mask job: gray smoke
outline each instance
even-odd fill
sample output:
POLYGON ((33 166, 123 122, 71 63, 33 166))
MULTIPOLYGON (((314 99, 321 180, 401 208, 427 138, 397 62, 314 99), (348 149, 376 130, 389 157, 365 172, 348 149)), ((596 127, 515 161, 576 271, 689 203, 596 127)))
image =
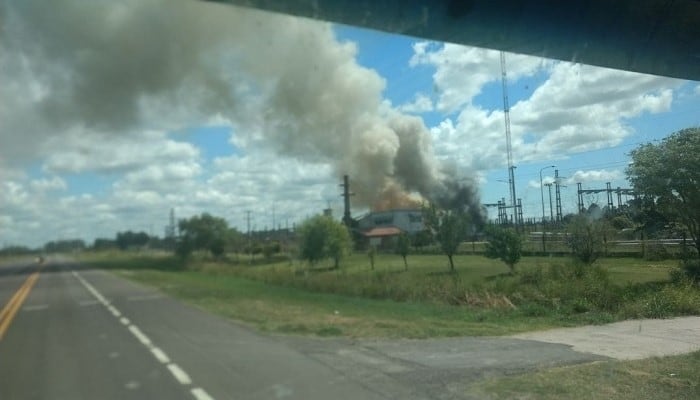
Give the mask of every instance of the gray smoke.
POLYGON ((14 149, 0 153, 0 162, 10 163, 19 155, 51 151, 40 146, 47 138, 66 133, 135 135, 144 129, 180 129, 215 119, 229 122, 242 143, 264 143, 280 153, 311 162, 331 163, 338 175, 348 174, 358 202, 368 206, 393 207, 413 203, 418 197, 447 202, 457 199, 468 208, 476 207, 478 196, 474 189, 450 183, 434 157, 429 133, 421 119, 398 112, 383 103, 384 81, 376 72, 356 64, 356 45, 337 41, 329 24, 215 4, 171 0, 21 1, 4 0, 0 4, 0 16, 3 26, 0 38, 0 76, 6 89, 0 99, 0 118, 6 122, 0 130, 2 143, 13 142, 14 149))

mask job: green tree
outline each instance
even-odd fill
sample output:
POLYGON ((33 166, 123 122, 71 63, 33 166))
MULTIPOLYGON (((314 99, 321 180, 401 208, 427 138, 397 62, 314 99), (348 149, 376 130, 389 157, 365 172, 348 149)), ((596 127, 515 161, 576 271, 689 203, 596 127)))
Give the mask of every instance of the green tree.
POLYGON ((125 250, 131 248, 140 248, 148 244, 150 237, 144 232, 133 232, 129 230, 125 232, 118 232, 116 236, 116 244, 121 250, 125 250))
POLYGON ((577 215, 571 220, 567 226, 567 234, 566 241, 571 250, 574 257, 585 264, 591 264, 597 260, 604 248, 604 239, 606 236, 606 227, 603 221, 599 220, 591 220, 585 215, 577 215))
POLYGON ((407 256, 409 252, 411 244, 411 240, 409 235, 403 232, 399 236, 396 244, 396 253, 400 255, 403 259, 404 263, 405 271, 408 271, 407 256))
POLYGON ((80 251, 86 248, 85 242, 81 239, 69 239, 65 240, 50 241, 44 245, 44 251, 49 252, 67 252, 80 251))
POLYGON ((493 226, 486 229, 486 236, 487 242, 485 255, 490 258, 495 259, 499 259, 505 263, 509 267, 511 274, 515 272, 515 266, 520 260, 522 253, 522 240, 520 235, 514 230, 510 228, 504 228, 493 226))
POLYGON ((92 248, 95 250, 99 250, 112 249, 116 247, 117 247, 116 242, 115 240, 103 238, 96 238, 93 243, 92 248))
POLYGON ((469 220, 465 213, 455 210, 437 210, 433 204, 429 207, 424 207, 424 222, 436 240, 440 245, 442 252, 447 256, 449 261, 450 271, 454 272, 454 266, 453 257, 460 243, 464 240, 469 220))
POLYGON ((281 251, 281 247, 279 243, 280 242, 273 241, 272 242, 268 242, 263 245, 262 252, 264 257, 268 260, 269 260, 273 257, 272 256, 280 252, 281 251))
POLYGON ((300 252, 301 258, 307 261, 312 265, 323 259, 328 258, 332 259, 334 263, 334 267, 338 268, 341 260, 349 253, 352 245, 352 239, 345 225, 326 216, 318 215, 303 222, 299 229, 300 235, 300 252))
POLYGON ((188 256, 193 250, 206 250, 216 257, 220 257, 225 253, 225 249, 229 236, 229 229, 228 224, 225 219, 213 216, 207 213, 178 221, 179 231, 181 236, 175 252, 182 256, 188 256))
POLYGON ((423 229, 413 235, 412 240, 412 244, 416 250, 425 246, 433 244, 433 240, 432 233, 427 229, 423 229))
POLYGON ((371 270, 374 270, 375 264, 376 251, 376 247, 372 245, 370 245, 367 252, 368 257, 370 262, 370 266, 371 270))
POLYGON ((656 209, 669 220, 678 222, 686 228, 693 241, 700 255, 700 126, 681 130, 672 134, 657 144, 644 144, 631 152, 632 162, 627 169, 627 176, 638 196, 648 199, 656 205, 656 209))

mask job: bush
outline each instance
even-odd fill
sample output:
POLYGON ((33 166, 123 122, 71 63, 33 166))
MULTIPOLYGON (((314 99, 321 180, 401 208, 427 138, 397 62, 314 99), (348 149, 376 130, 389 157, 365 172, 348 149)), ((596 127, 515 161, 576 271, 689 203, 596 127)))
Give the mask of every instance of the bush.
POLYGON ((665 260, 670 258, 670 254, 664 246, 660 244, 651 244, 647 245, 645 253, 645 259, 651 261, 658 261, 665 260))
POLYGON ((512 274, 516 265, 520 260, 522 253, 522 240, 518 233, 512 229, 505 229, 493 226, 486 230, 486 236, 487 242, 485 255, 490 258, 499 259, 507 264, 512 274))
POLYGON ((545 278, 545 275, 541 266, 536 267, 536 268, 528 270, 524 270, 519 273, 520 281, 521 283, 526 284, 538 285, 542 283, 545 278))
POLYGON ((652 286, 648 285, 635 288, 638 290, 628 290, 626 294, 627 303, 621 313, 624 317, 635 318, 664 318, 677 315, 695 315, 700 314, 700 292, 691 281, 686 279, 674 284, 669 284, 661 286, 657 285, 652 286))
POLYGON ((333 260, 334 268, 338 268, 340 260, 346 256, 350 251, 352 247, 352 240, 350 234, 345 225, 326 216, 319 215, 308 219, 299 227, 300 243, 300 253, 301 257, 312 265, 325 258, 329 258, 333 260))
POLYGON ((569 247, 571 248, 574 258, 586 264, 592 264, 599 256, 603 250, 604 244, 604 237, 606 237, 606 228, 603 222, 594 220, 589 220, 587 216, 583 215, 577 215, 571 221, 567 227, 568 232, 566 240, 569 247))
POLYGON ((264 256, 267 260, 271 260, 272 256, 280 252, 281 250, 281 245, 277 242, 270 242, 272 243, 267 243, 263 245, 262 250, 262 252, 264 256))
POLYGON ((681 262, 680 268, 683 272, 687 278, 696 283, 700 283, 700 259, 686 259, 681 262))

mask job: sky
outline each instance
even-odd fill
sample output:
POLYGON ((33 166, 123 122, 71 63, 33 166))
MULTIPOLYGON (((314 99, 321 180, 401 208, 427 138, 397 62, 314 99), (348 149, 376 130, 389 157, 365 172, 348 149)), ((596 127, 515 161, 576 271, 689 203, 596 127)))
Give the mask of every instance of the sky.
MULTIPOLYGON (((164 9, 160 0, 77 2, 0 1, 0 19, 5 22, 0 43, 0 245, 39 246, 50 240, 81 238, 89 242, 131 229, 162 236, 172 208, 179 219, 206 212, 225 218, 233 226, 246 231, 248 211, 252 230, 290 227, 330 206, 336 217, 342 216, 341 175, 351 175, 354 215, 361 215, 378 204, 440 195, 451 181, 475 187, 475 202, 492 203, 509 196, 499 52, 218 5, 183 2, 164 9)), ((700 125, 700 83, 506 53, 512 144, 517 197, 522 199, 524 217, 541 218, 540 171, 545 183, 552 182, 555 168, 561 177, 563 213, 576 212, 576 185, 580 182, 584 188, 629 187, 624 174, 631 150, 643 143, 655 142, 682 128, 700 125)), ((606 202, 605 194, 585 196, 586 205, 606 202)), ((544 196, 547 216, 550 208, 545 186, 544 196)))

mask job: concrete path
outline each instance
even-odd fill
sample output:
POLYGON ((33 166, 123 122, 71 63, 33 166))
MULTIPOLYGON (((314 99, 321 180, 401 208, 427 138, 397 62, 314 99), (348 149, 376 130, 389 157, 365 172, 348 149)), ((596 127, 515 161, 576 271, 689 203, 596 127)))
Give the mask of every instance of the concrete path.
POLYGON ((574 351, 609 357, 621 360, 641 359, 656 356, 675 355, 700 350, 700 317, 681 317, 670 319, 656 319, 630 320, 605 325, 555 329, 551 330, 525 333, 512 336, 514 338, 569 345, 574 351))

